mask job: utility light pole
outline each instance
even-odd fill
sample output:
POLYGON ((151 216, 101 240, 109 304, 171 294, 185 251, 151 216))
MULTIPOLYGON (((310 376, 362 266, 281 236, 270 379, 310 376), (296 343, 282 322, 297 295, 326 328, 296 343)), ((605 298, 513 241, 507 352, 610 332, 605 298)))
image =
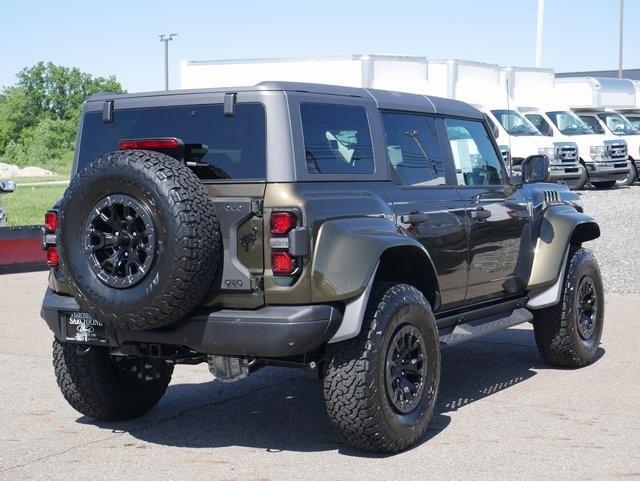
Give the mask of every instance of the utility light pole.
POLYGON ((164 43, 164 64, 165 70, 164 74, 165 80, 165 90, 169 90, 169 78, 168 55, 168 42, 174 39, 173 37, 177 36, 177 33, 173 33, 166 35, 159 35, 160 41, 164 43))
POLYGON ((543 29, 544 7, 544 0, 538 0, 537 19, 536 44, 536 58, 535 63, 536 67, 540 68, 542 63, 542 49, 543 29))
POLYGON ((623 77, 623 35, 624 13, 624 0, 620 0, 619 11, 619 52, 618 73, 618 77, 621 78, 623 77))

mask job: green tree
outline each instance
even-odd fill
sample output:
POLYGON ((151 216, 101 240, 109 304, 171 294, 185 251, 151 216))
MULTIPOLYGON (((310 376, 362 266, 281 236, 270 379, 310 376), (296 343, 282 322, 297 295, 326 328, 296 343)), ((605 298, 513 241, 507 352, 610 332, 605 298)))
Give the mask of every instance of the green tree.
POLYGON ((124 90, 115 77, 95 77, 78 69, 59 66, 49 63, 40 62, 32 66, 25 68, 17 74, 18 82, 0 92, 0 161, 24 166, 29 165, 36 165, 62 172, 68 169, 74 146, 77 126, 83 102, 91 95, 98 92, 122 93, 124 90))
POLYGON ((38 118, 45 116, 61 119, 69 119, 78 112, 83 102, 91 95, 98 92, 106 92, 123 93, 123 88, 112 75, 108 78, 98 77, 82 72, 77 68, 69 68, 48 63, 40 62, 35 65, 25 68, 17 74, 18 81, 17 86, 21 88, 27 99, 28 113, 38 118))

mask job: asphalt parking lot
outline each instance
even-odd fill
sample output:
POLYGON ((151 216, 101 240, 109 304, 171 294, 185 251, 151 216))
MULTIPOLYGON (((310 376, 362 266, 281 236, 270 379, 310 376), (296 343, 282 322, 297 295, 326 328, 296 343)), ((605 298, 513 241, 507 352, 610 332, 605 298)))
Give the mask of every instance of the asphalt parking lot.
POLYGON ((443 351, 442 385, 437 409, 427 434, 416 448, 394 456, 373 456, 354 451, 336 437, 325 416, 320 383, 300 371, 266 368, 238 383, 226 384, 212 380, 205 366, 179 366, 165 397, 155 409, 140 419, 119 423, 97 423, 71 410, 58 391, 51 366, 51 335, 39 317, 39 305, 46 281, 46 272, 0 276, 0 479, 194 479, 259 480, 484 479, 640 480, 640 411, 636 403, 640 390, 640 262, 636 246, 640 223, 635 210, 640 204, 640 186, 606 192, 586 191, 583 196, 587 210, 601 222, 603 237, 592 245, 601 263, 607 294, 605 330, 597 362, 578 371, 550 369, 538 356, 530 326, 519 327, 443 351))

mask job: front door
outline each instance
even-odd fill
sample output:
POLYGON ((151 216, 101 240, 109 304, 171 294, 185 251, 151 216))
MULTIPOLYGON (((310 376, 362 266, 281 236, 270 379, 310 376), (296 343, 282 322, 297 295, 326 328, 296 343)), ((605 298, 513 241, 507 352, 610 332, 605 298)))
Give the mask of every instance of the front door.
POLYGON ((449 143, 455 166, 458 187, 456 189, 463 201, 469 224, 469 273, 466 299, 468 303, 479 302, 511 294, 516 295, 522 293, 526 282, 530 251, 529 226, 530 217, 528 205, 518 189, 510 185, 504 165, 484 124, 478 120, 447 118, 445 122, 449 143))
POLYGON ((385 112, 383 116, 387 145, 387 150, 392 172, 396 182, 389 187, 393 208, 399 225, 422 244, 430 254, 439 280, 441 309, 453 308, 464 303, 467 283, 467 215, 462 202, 453 185, 456 179, 451 168, 446 170, 438 134, 438 122, 442 127, 442 121, 431 116, 411 113, 385 112))

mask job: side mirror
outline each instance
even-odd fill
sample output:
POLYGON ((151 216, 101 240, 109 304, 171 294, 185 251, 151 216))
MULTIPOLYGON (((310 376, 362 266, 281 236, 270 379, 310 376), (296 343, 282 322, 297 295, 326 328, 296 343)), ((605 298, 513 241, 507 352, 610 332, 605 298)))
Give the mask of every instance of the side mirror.
POLYGON ((549 178, 549 158, 545 155, 534 155, 526 158, 522 164, 522 170, 523 182, 527 184, 531 183, 548 182, 549 178))
POLYGON ((0 193, 10 193, 14 191, 16 187, 16 183, 10 180, 6 180, 4 181, 0 181, 0 193))

